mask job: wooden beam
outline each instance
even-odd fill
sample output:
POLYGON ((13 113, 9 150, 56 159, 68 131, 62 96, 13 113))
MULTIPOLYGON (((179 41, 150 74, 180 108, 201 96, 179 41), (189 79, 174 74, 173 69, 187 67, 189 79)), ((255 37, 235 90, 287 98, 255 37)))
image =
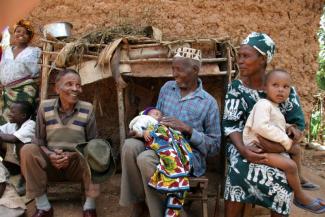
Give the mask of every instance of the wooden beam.
MULTIPOLYGON (((166 62, 168 63, 173 61, 173 58, 149 58, 147 59, 142 59, 126 60, 122 60, 121 59, 120 64, 124 64, 141 63, 147 63, 158 62, 156 63, 166 62)), ((227 58, 204 58, 206 59, 202 59, 202 63, 212 63, 223 62, 227 61, 227 58)))
MULTIPOLYGON (((40 98, 41 101, 47 98, 48 86, 48 80, 50 69, 49 67, 44 67, 43 65, 42 70, 41 79, 42 79, 41 83, 40 98)), ((50 65, 50 55, 46 53, 43 52, 43 55, 42 64, 46 65, 50 65)), ((53 45, 49 43, 44 43, 43 46, 43 51, 50 52, 53 50, 53 45)))

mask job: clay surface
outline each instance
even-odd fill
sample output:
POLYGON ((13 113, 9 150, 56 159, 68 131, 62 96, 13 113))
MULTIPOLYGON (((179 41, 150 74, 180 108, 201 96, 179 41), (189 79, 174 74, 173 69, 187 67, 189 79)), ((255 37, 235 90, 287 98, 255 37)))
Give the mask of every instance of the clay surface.
MULTIPOLYGON (((300 97, 308 120, 311 109, 312 97, 316 90, 315 74, 317 70, 317 56, 319 49, 316 33, 319 27, 319 22, 324 0, 292 0, 288 1, 268 0, 222 0, 218 1, 206 0, 123 0, 119 1, 107 0, 43 0, 40 5, 31 12, 29 17, 37 28, 45 24, 57 21, 68 21, 74 25, 73 35, 76 36, 103 26, 123 25, 127 24, 144 26, 153 25, 162 30, 164 39, 199 37, 218 37, 229 35, 234 45, 238 45, 245 36, 252 31, 260 31, 265 32, 273 38, 277 46, 277 52, 272 63, 268 68, 284 68, 290 72, 300 97)), ((93 85, 85 88, 85 98, 92 101, 95 93, 99 92, 104 116, 98 116, 99 122, 117 124, 103 134, 116 134, 118 130, 116 98, 113 81, 100 82, 101 86, 93 85)), ((35 43, 39 43, 36 36, 35 43)))

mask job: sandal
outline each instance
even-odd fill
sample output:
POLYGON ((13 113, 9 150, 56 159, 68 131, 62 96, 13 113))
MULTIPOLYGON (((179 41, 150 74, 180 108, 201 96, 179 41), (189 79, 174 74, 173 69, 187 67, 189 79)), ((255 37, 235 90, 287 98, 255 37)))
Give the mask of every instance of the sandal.
POLYGON ((322 206, 320 203, 321 202, 323 202, 323 200, 318 198, 314 200, 309 204, 307 205, 302 204, 298 201, 295 199, 294 198, 293 202, 296 206, 300 208, 308 211, 314 213, 318 214, 325 213, 325 205, 322 206))
POLYGON ((305 190, 314 191, 314 190, 318 190, 320 187, 320 186, 311 182, 304 182, 306 183, 301 183, 301 187, 305 190))

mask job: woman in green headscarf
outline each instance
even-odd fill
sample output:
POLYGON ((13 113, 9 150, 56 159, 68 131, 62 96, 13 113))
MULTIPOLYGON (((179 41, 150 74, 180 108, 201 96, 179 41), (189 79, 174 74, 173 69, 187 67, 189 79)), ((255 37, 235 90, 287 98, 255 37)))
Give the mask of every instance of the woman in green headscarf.
MULTIPOLYGON (((253 32, 243 41, 238 52, 238 63, 240 71, 240 78, 232 82, 229 86, 225 101, 225 108, 223 120, 223 128, 225 135, 229 137, 231 143, 227 145, 226 152, 228 164, 224 196, 225 200, 225 217, 234 217, 241 216, 244 203, 248 203, 257 204, 265 207, 271 209, 271 216, 276 217, 289 215, 292 191, 287 182, 285 174, 278 169, 263 165, 263 163, 266 159, 267 153, 279 153, 284 152, 283 148, 280 144, 271 142, 259 137, 261 149, 252 148, 243 144, 242 134, 247 118, 255 103, 261 98, 265 98, 266 96, 263 90, 267 64, 271 61, 275 51, 275 45, 272 39, 266 34, 253 32)), ((297 138, 301 137, 305 126, 304 115, 295 89, 291 88, 289 99, 280 105, 280 109, 288 123, 292 124, 288 133, 297 138)), ((315 201, 312 208, 316 211, 322 207, 323 201, 315 201)), ((314 201, 307 201, 304 205, 308 205, 314 201)))

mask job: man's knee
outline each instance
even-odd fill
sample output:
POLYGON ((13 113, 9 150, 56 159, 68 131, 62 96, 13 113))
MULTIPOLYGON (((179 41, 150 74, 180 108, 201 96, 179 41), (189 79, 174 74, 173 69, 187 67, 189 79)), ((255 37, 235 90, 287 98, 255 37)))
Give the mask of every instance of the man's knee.
POLYGON ((152 166, 154 169, 159 162, 159 159, 157 155, 156 155, 154 151, 150 150, 146 150, 137 156, 137 164, 141 171, 144 167, 144 169, 150 169, 152 166))
POLYGON ((27 144, 23 146, 20 151, 21 160, 28 159, 34 156, 35 154, 36 153, 40 151, 40 147, 38 145, 32 144, 27 144))
POLYGON ((122 150, 122 155, 126 156, 124 157, 129 157, 138 155, 141 152, 145 150, 144 145, 144 143, 140 140, 132 138, 128 138, 130 139, 126 139, 123 145, 122 150))

